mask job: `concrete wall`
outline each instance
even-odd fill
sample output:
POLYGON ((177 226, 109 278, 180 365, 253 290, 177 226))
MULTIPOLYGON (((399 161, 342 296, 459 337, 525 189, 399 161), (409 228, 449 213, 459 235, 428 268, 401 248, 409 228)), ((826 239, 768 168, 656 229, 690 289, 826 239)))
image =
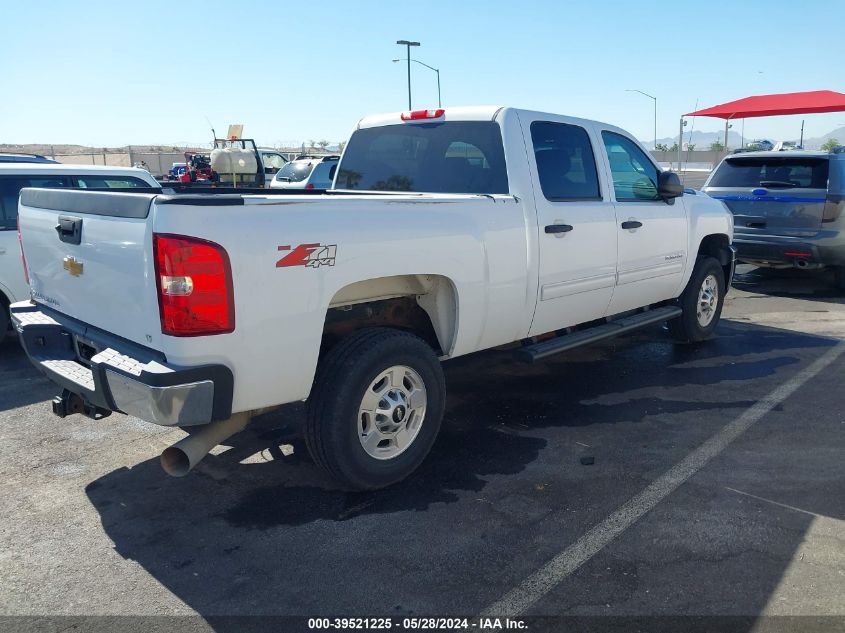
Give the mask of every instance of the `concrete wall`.
POLYGON ((64 155, 58 154, 52 157, 60 163, 69 164, 102 165, 125 167, 131 166, 130 157, 129 153, 94 153, 90 154, 80 154, 64 155))
POLYGON ((181 163, 185 163, 185 158, 184 153, 171 152, 169 153, 149 153, 133 152, 128 155, 131 159, 131 165, 144 161, 148 169, 155 176, 160 176, 169 172, 174 162, 181 163))
MULTIPOLYGON (((719 152, 707 150, 705 151, 694 150, 694 151, 681 151, 681 161, 682 165, 697 166, 701 168, 707 168, 712 169, 727 155, 726 152, 719 152)), ((651 153, 655 160, 663 164, 671 165, 674 170, 678 161, 678 152, 651 151, 651 153)))
POLYGON ((153 175, 160 176, 170 171, 173 162, 184 163, 185 159, 182 152, 159 153, 143 152, 130 152, 126 153, 100 153, 64 155, 58 154, 52 157, 60 163, 71 164, 102 165, 124 167, 130 167, 143 161, 153 175))

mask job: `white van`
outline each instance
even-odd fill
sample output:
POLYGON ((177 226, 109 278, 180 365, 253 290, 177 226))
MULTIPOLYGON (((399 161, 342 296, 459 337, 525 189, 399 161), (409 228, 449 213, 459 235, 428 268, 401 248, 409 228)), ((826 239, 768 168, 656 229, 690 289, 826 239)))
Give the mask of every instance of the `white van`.
POLYGON ((8 307, 11 303, 29 298, 29 288, 24 275, 17 231, 18 196, 23 187, 57 187, 97 189, 110 188, 124 189, 129 188, 160 187, 150 173, 143 169, 89 165, 76 165, 52 163, 4 162, 0 164, 0 341, 8 331, 9 323, 8 307))

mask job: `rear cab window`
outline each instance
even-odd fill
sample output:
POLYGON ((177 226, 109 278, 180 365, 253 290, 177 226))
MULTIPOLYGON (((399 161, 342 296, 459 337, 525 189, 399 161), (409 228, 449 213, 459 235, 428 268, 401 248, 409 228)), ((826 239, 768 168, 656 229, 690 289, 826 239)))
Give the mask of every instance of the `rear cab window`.
POLYGON ((389 125, 357 130, 350 139, 337 172, 335 187, 339 189, 469 194, 509 194, 505 159, 500 126, 493 121, 445 121, 441 122, 389 125))
POLYGON ((822 157, 791 157, 785 158, 773 157, 726 158, 711 177, 707 187, 786 189, 796 188, 827 189, 829 170, 829 160, 822 157))

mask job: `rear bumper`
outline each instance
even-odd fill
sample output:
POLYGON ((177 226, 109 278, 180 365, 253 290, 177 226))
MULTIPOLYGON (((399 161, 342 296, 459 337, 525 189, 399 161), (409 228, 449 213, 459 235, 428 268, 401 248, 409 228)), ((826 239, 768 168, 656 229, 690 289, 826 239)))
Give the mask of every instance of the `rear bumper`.
POLYGON ((233 379, 231 371, 223 365, 208 365, 186 368, 168 364, 163 354, 119 338, 36 304, 28 301, 13 304, 10 308, 13 326, 19 334, 22 345, 32 363, 61 388, 79 396, 87 403, 100 409, 125 413, 149 422, 166 426, 191 426, 229 418, 231 414, 233 379))
POLYGON ((775 236, 755 237, 735 235, 733 243, 737 249, 737 259, 743 262, 765 265, 797 265, 799 261, 816 266, 841 265, 845 256, 845 244, 841 247, 822 246, 811 241, 796 238, 775 236))

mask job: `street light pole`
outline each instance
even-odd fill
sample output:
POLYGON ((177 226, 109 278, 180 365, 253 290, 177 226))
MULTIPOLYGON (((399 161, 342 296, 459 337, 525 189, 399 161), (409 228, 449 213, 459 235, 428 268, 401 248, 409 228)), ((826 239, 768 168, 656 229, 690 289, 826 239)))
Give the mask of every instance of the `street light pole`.
MULTIPOLYGON (((436 73, 437 79, 438 101, 438 108, 442 107, 441 97, 440 76, 440 70, 422 62, 418 60, 414 59, 409 59, 412 61, 432 70, 436 73)), ((406 61, 403 59, 395 59, 391 60, 395 63, 395 62, 406 61)))
POLYGON ((407 54, 407 71, 408 93, 408 109, 411 110, 412 108, 411 82, 410 67, 410 47, 412 46, 419 47, 421 43, 407 40, 400 40, 396 42, 399 45, 405 45, 407 54))
POLYGON ((657 98, 649 94, 637 89, 626 89, 626 91, 639 93, 647 97, 652 99, 654 102, 654 145, 653 149, 657 150, 656 149, 657 142, 657 98))

